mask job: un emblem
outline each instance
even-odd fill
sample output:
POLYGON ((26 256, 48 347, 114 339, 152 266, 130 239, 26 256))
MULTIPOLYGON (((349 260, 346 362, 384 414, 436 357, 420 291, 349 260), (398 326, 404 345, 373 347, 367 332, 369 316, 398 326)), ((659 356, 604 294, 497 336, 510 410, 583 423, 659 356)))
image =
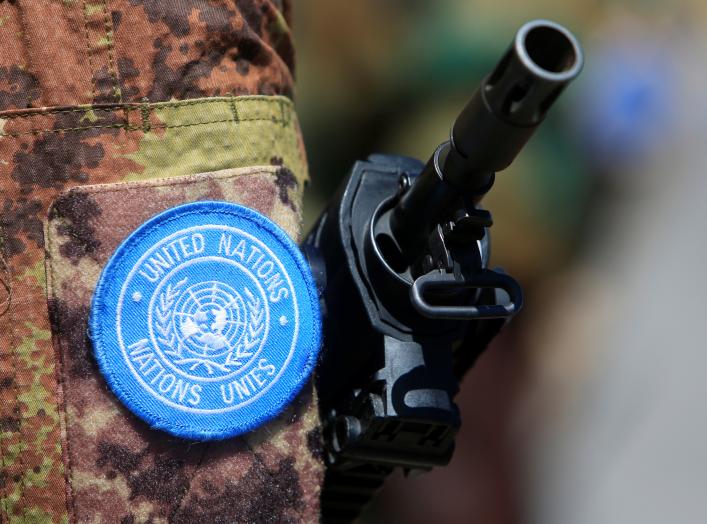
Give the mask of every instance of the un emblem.
POLYGON ((188 279, 184 278, 178 282, 166 284, 154 302, 152 312, 155 345, 161 345, 173 364, 192 374, 196 378, 201 367, 210 376, 226 375, 243 366, 253 355, 264 339, 267 300, 257 296, 247 287, 242 288, 246 298, 225 283, 217 281, 200 282, 189 286, 188 279))
POLYGON ((142 225, 117 250, 102 273, 95 294, 91 314, 91 332, 96 358, 111 388, 127 407, 153 426, 180 436, 199 439, 222 438, 242 433, 277 415, 299 390, 312 370, 318 352, 320 335, 318 300, 310 273, 295 244, 269 219, 241 206, 220 202, 200 202, 172 208, 142 225))

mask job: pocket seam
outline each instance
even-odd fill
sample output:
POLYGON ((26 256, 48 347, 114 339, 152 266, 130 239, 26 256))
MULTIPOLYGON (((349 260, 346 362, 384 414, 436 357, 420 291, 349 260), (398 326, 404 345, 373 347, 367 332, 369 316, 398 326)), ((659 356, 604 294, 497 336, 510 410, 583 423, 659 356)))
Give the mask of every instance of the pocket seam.
MULTIPOLYGON (((25 441, 23 434, 24 419, 23 415, 19 409, 20 388, 17 382, 18 371, 17 360, 18 356, 15 349, 18 347, 13 310, 10 303, 11 293, 7 305, 7 310, 10 333, 10 343, 8 357, 11 363, 10 377, 12 381, 12 387, 14 391, 14 400, 11 413, 11 416, 16 415, 17 419, 17 430, 13 432, 19 436, 20 443, 25 441)), ((18 453, 19 469, 19 480, 10 479, 4 487, 2 510, 0 514, 0 521, 3 517, 9 517, 7 493, 9 493, 13 483, 18 484, 19 490, 17 504, 22 509, 26 486, 26 474, 24 461, 22 452, 18 453)), ((11 291, 12 275, 9 267, 6 262, 1 250, 0 251, 0 260, 5 267, 8 280, 7 286, 11 291)), ((4 470, 6 467, 3 449, 2 434, 4 430, 0 434, 0 464, 4 470)), ((4 242, 3 228, 0 228, 0 233, 4 242)), ((4 248, 2 244, 0 248, 4 248)))
POLYGON ((50 305, 55 298, 54 277, 55 270, 49 255, 55 239, 49 233, 49 219, 47 218, 44 223, 45 251, 45 267, 49 326, 51 334, 51 341, 54 352, 55 377, 57 392, 57 412, 59 417, 61 452, 63 470, 65 506, 69 522, 74 522, 76 513, 74 504, 73 489, 71 481, 71 458, 69 452, 69 442, 66 418, 67 405, 64 396, 64 378, 65 374, 63 353, 64 347, 60 337, 56 336, 54 325, 54 309, 50 305))
MULTIPOLYGON (((35 135, 45 133, 72 132, 77 132, 95 129, 122 129, 126 131, 138 131, 147 132, 144 126, 136 126, 126 122, 121 124, 101 125, 67 128, 45 129, 36 129, 15 133, 0 133, 1 137, 12 137, 14 138, 25 135, 35 135)), ((237 124, 242 122, 259 121, 271 121, 271 119, 266 117, 260 118, 248 118, 234 119, 234 118, 184 124, 166 125, 168 124, 151 124, 149 129, 168 129, 230 122, 237 124)))
POLYGON ((286 105, 291 110, 294 105, 290 99, 279 95, 247 95, 245 96, 218 96, 167 102, 133 102, 110 104, 91 104, 43 109, 27 109, 0 111, 0 119, 5 120, 43 116, 48 116, 56 114, 83 112, 89 111, 114 112, 121 110, 141 110, 145 108, 149 110, 158 109, 172 109, 212 103, 221 103, 233 100, 238 103, 259 101, 270 103, 277 102, 282 105, 286 105))
POLYGON ((134 181, 117 182, 102 184, 92 184, 72 187, 61 193, 56 197, 50 206, 48 212, 48 220, 50 216, 55 202, 65 194, 76 192, 107 193, 120 192, 130 188, 151 187, 161 187, 186 185, 204 179, 225 179, 260 174, 275 175, 279 166, 259 165, 226 169, 205 173, 198 173, 173 177, 168 176, 146 180, 134 181), (234 171, 243 171, 240 173, 234 173, 234 171))
POLYGON ((0 317, 3 317, 10 310, 12 302, 12 281, 10 269, 3 252, 5 239, 4 230, 0 224, 0 287, 4 288, 7 295, 5 302, 0 304, 0 317))

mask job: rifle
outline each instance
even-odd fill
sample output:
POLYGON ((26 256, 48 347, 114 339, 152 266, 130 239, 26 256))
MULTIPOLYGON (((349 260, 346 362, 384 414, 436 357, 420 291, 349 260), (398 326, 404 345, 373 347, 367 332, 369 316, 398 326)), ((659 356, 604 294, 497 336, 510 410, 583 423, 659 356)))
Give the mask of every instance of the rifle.
POLYGON ((317 376, 327 468, 322 494, 322 515, 324 522, 351 522, 396 467, 408 472, 448 464, 461 418, 453 400, 462 377, 502 327, 523 306, 523 293, 517 281, 499 269, 489 269, 491 214, 479 204, 494 184, 495 173, 508 167, 542 121, 556 99, 583 67, 582 49, 573 34, 553 21, 537 20, 523 24, 507 52, 457 117, 448 140, 438 146, 426 164, 407 157, 377 154, 356 163, 333 200, 312 229, 302 246, 320 291, 324 328, 324 346, 317 376))

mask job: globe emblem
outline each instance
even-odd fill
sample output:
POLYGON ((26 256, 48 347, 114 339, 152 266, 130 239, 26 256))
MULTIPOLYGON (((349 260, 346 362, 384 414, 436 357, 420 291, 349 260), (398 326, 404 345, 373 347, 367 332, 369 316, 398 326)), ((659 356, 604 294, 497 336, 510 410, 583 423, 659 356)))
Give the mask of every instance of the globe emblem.
POLYGON ((174 327, 183 349, 195 356, 208 359, 219 357, 233 351, 243 334, 245 326, 245 304, 240 294, 226 283, 215 281, 205 281, 186 288, 175 305, 173 317, 174 327))
POLYGON ((224 337, 223 333, 229 314, 229 310, 218 305, 204 307, 202 305, 193 316, 186 318, 181 327, 182 333, 187 339, 192 336, 201 346, 200 351, 195 352, 207 357, 211 351, 218 351, 228 346, 228 340, 224 337))
POLYGON ((153 308, 153 325, 157 344, 172 364, 194 378, 223 376, 240 368, 248 362, 263 339, 264 317, 263 302, 254 295, 247 286, 243 288, 246 298, 232 287, 220 281, 205 281, 190 285, 188 278, 167 283, 157 295, 153 308))

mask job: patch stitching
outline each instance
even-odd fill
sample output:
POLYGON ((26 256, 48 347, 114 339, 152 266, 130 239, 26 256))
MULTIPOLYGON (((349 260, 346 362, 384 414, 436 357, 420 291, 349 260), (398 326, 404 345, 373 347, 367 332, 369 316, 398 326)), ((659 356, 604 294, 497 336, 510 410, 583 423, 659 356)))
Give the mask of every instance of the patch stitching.
MULTIPOLYGON (((144 235, 140 235, 136 237, 137 241, 141 240, 145 236, 152 232, 160 226, 156 226, 145 231, 144 235)), ((190 425, 186 425, 178 424, 177 427, 181 427, 187 429, 197 429, 190 425)), ((121 392, 132 401, 133 400, 130 394, 125 392, 121 392)), ((303 375, 307 375, 310 373, 302 373, 298 374, 301 379, 303 375)), ((116 258, 116 262, 124 258, 124 255, 117 259, 116 258)), ((100 312, 100 307, 102 303, 99 302, 97 305, 100 312)), ((312 356, 310 356, 310 360, 316 360, 316 358, 312 359, 312 356)), ((109 369, 107 373, 113 374, 109 369)), ((176 220, 176 217, 168 221, 176 220)), ((196 214, 203 214, 198 212, 193 213, 196 214)), ((101 330, 98 331, 102 334, 101 330)), ((311 299, 311 292, 310 297, 311 299)))
MULTIPOLYGON (((310 352, 305 361, 298 363, 301 367, 294 381, 295 387, 291 387, 287 393, 271 400, 276 407, 270 406, 261 413, 257 421, 252 420, 228 433, 222 430, 217 433, 212 430, 204 430, 191 424, 174 423, 157 414, 151 413, 153 420, 149 424, 164 428, 176 428, 186 430, 189 438, 207 439, 212 438, 226 438, 247 432, 258 427, 277 416, 296 396, 304 386, 317 361, 321 334, 319 324, 315 318, 312 331, 307 341, 310 352)), ((312 313, 318 317, 319 313, 318 296, 316 292, 303 257, 296 248, 292 249, 292 242, 284 231, 266 217, 254 211, 239 205, 222 202, 205 201, 173 208, 163 213, 172 213, 176 209, 186 207, 194 207, 200 204, 217 205, 218 212, 251 221, 256 228, 264 230, 279 243, 281 248, 291 255, 296 268, 307 285, 307 297, 312 308, 312 313)), ((102 298, 102 291, 106 284, 102 275, 96 288, 91 311, 90 329, 94 342, 100 348, 103 344, 104 331, 102 323, 97 320, 105 314, 105 302, 102 298)), ((198 209, 187 210, 159 221, 153 226, 129 237, 123 242, 139 243, 157 230, 174 221, 193 215, 202 215, 215 213, 210 206, 208 210, 198 209)), ((114 386, 117 382, 114 371, 106 365, 102 356, 97 359, 103 375, 110 376, 109 384, 117 397, 127 399, 126 405, 142 407, 129 392, 124 389, 116 390, 114 386)), ((105 266, 120 265, 130 253, 122 250, 105 266)), ((295 351, 293 347, 278 377, 282 376, 295 351)), ((295 339, 297 343, 308 337, 301 335, 295 339)), ((268 388, 276 383, 278 378, 268 388)))

